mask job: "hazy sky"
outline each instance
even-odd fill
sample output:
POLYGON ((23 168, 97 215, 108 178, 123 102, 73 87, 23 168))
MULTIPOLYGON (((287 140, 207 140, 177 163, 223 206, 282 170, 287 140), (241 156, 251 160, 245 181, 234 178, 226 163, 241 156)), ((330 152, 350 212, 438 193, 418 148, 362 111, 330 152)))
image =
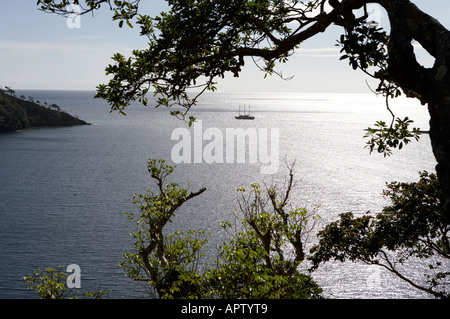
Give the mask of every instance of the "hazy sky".
MULTIPOLYGON (((113 54, 117 52, 128 54, 134 49, 145 48, 147 43, 146 37, 140 37, 138 28, 131 29, 125 26, 121 29, 111 19, 112 13, 105 7, 91 15, 84 15, 80 18, 78 27, 70 28, 65 18, 37 11, 36 0, 1 0, 0 23, 0 86, 9 86, 14 89, 29 89, 94 90, 98 84, 107 82, 104 70, 113 54)), ((295 76, 291 81, 285 81, 274 75, 264 80, 264 74, 248 62, 240 78, 234 78, 230 75, 218 84, 219 92, 370 92, 365 82, 367 76, 358 71, 353 71, 346 61, 339 61, 339 48, 334 45, 342 32, 340 28, 333 28, 303 44, 301 49, 292 56, 289 62, 280 66, 285 76, 295 76)), ((450 29, 450 0, 413 0, 421 9, 436 18, 450 29)), ((142 10, 155 16, 165 8, 165 0, 142 0, 142 10)), ((432 63, 423 50, 417 49, 416 54, 423 57, 423 64, 432 63)), ((388 25, 387 17, 382 12, 377 17, 382 25, 388 25)))

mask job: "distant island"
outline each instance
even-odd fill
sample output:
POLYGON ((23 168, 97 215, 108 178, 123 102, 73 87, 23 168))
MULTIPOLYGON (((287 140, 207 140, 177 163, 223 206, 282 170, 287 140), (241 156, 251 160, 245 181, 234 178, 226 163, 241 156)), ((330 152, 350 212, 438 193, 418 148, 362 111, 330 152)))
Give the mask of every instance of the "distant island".
POLYGON ((23 96, 19 98, 15 96, 15 91, 6 86, 5 89, 0 89, 0 131, 12 131, 23 130, 35 127, 54 126, 64 126, 87 125, 90 124, 71 115, 60 109, 60 107, 55 104, 49 105, 41 105, 39 101, 35 101, 31 96, 27 99, 23 96))

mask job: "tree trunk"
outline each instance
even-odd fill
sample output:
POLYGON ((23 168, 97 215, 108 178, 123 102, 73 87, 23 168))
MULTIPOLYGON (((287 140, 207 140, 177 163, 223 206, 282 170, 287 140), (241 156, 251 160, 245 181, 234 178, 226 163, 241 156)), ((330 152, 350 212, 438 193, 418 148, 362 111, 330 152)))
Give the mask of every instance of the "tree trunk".
POLYGON ((444 207, 446 222, 450 225, 450 32, 444 29, 439 31, 436 47, 439 48, 436 54, 436 60, 434 68, 435 72, 433 81, 434 91, 433 97, 431 98, 428 106, 431 117, 430 122, 430 136, 435 157, 438 163, 436 167, 437 173, 444 195, 444 207))
POLYGON ((444 204, 445 220, 447 224, 450 224, 450 72, 446 70, 445 80, 443 79, 437 81, 436 99, 429 103, 428 108, 431 116, 430 123, 430 137, 434 154, 437 161, 436 170, 438 178, 442 187, 444 204))
POLYGON ((437 162, 436 171, 444 194, 444 222, 450 224, 450 32, 441 25, 437 20, 423 12, 408 0, 379 0, 380 4, 387 10, 391 26, 389 48, 388 72, 395 82, 407 92, 411 91, 424 103, 428 103, 428 108, 430 115, 430 136, 433 152, 437 162), (433 68, 425 68, 417 62, 412 44, 413 39, 417 41, 436 59, 433 68))

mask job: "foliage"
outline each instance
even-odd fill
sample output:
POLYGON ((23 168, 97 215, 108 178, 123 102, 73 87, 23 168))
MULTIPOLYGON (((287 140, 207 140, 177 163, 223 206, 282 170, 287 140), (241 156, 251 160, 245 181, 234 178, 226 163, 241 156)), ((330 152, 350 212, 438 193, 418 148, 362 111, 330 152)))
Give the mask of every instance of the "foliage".
POLYGON ((61 270, 63 267, 59 267, 59 271, 53 268, 48 267, 44 269, 38 269, 31 275, 22 277, 27 284, 27 289, 35 290, 38 295, 41 299, 78 299, 82 298, 93 299, 101 299, 106 293, 105 291, 91 292, 84 293, 82 296, 78 296, 79 292, 68 289, 66 285, 67 273, 61 270))
POLYGON ((0 91, 9 95, 15 97, 15 91, 9 87, 7 86, 5 86, 5 89, 1 89, 0 87, 0 91))
POLYGON ((442 193, 436 176, 422 171, 419 182, 407 183, 394 182, 387 185, 387 189, 382 194, 391 199, 391 205, 384 208, 382 212, 374 216, 367 214, 360 217, 354 217, 352 213, 340 214, 340 220, 329 224, 324 230, 319 232, 320 241, 312 250, 313 269, 317 268, 319 264, 332 259, 340 261, 361 261, 368 264, 378 265, 383 267, 415 287, 432 295, 439 298, 449 298, 448 277, 450 273, 445 270, 445 263, 450 259, 449 226, 444 221, 443 216, 442 193), (430 260, 429 269, 434 273, 426 276, 426 284, 415 282, 397 268, 411 257, 430 260))
MULTIPOLYGON (((376 67, 376 71, 381 72, 385 72, 387 68, 388 51, 387 48, 389 37, 382 28, 373 27, 366 23, 359 23, 347 26, 345 34, 341 35, 338 45, 342 47, 340 53, 345 52, 345 54, 341 56, 340 60, 349 59, 349 65, 355 70, 359 68, 360 69, 372 77, 376 77, 376 75, 370 73, 370 68, 376 67)), ((381 90, 381 85, 378 90, 381 90)))
POLYGON ((135 240, 134 252, 124 253, 124 261, 120 265, 128 276, 134 280, 141 281, 149 283, 149 292, 160 298, 198 297, 201 286, 197 280, 199 279, 198 266, 199 258, 203 256, 200 251, 206 240, 207 234, 202 231, 190 231, 186 232, 178 231, 170 235, 163 235, 163 229, 167 223, 172 221, 176 212, 184 202, 205 192, 205 187, 196 192, 188 193, 188 189, 181 188, 174 182, 166 183, 166 179, 173 171, 173 167, 165 164, 163 160, 149 160, 148 162, 148 170, 151 176, 157 182, 159 192, 155 194, 150 189, 144 194, 134 195, 134 201, 140 212, 139 216, 129 212, 127 213, 129 220, 136 223, 136 229, 132 234, 135 240))
MULTIPOLYGON (((163 160, 149 160, 148 168, 151 175, 157 182, 159 190, 156 194, 150 191, 143 195, 135 195, 135 202, 140 212, 139 217, 132 213, 127 213, 130 220, 136 223, 136 231, 132 233, 135 240, 134 251, 125 253, 121 266, 129 277, 137 281, 146 282, 151 296, 159 298, 319 298, 322 291, 310 276, 299 273, 298 268, 305 257, 303 249, 312 226, 307 222, 315 221, 317 217, 303 209, 288 209, 287 202, 292 185, 292 171, 289 185, 282 199, 278 198, 277 190, 273 188, 267 189, 264 195, 258 184, 252 184, 251 203, 245 195, 245 188, 238 190, 243 195, 239 203, 243 216, 239 218, 244 229, 236 233, 232 240, 220 247, 216 268, 199 267, 203 254, 201 250, 206 243, 208 235, 203 231, 177 231, 170 235, 163 234, 163 227, 175 217, 175 211, 186 201, 201 194, 205 189, 190 194, 173 182, 166 184, 165 180, 173 171, 173 166, 165 165, 163 160), (272 212, 264 207, 269 201, 272 206, 272 212)), ((224 229, 229 230, 232 224, 223 223, 224 229)))
POLYGON ((29 119, 28 119, 26 111, 21 107, 15 98, 9 95, 1 89, 0 94, 0 131, 5 131, 26 129, 30 127, 29 119))
MULTIPOLYGON (((213 270, 209 273, 211 286, 214 288, 213 293, 220 298, 224 298, 237 299, 242 298, 249 299, 253 298, 258 299, 278 299, 282 298, 297 299, 302 299, 321 298, 322 289, 314 282, 311 276, 296 271, 289 275, 285 274, 279 269, 275 271, 266 266, 267 253, 259 241, 251 234, 240 233, 230 243, 224 244, 221 248, 220 256, 218 267, 213 270)), ((293 266, 293 263, 287 266, 293 266)))
POLYGON ((371 153, 375 150, 385 156, 391 156, 393 148, 402 149, 404 145, 408 144, 413 137, 417 141, 421 134, 419 128, 413 128, 412 132, 408 128, 414 122, 407 117, 404 119, 396 118, 389 106, 389 98, 395 98, 401 96, 401 88, 388 73, 388 61, 389 57, 388 52, 389 37, 384 30, 368 23, 357 23, 359 24, 346 26, 346 33, 341 36, 337 45, 341 46, 341 60, 348 59, 350 65, 354 70, 359 69, 371 77, 379 80, 379 84, 374 93, 383 95, 386 99, 386 106, 392 116, 392 121, 389 128, 385 121, 377 121, 374 128, 367 128, 368 133, 364 137, 369 139, 366 144, 371 153))
MULTIPOLYGON (((171 10, 153 18, 147 15, 138 15, 136 23, 141 29, 141 34, 149 37, 149 47, 144 50, 135 50, 132 57, 126 58, 120 54, 115 54, 113 58, 115 64, 107 67, 106 72, 114 78, 106 85, 99 85, 97 96, 106 99, 111 105, 112 109, 122 112, 131 100, 138 100, 146 105, 148 101, 146 95, 151 89, 158 98, 158 105, 169 107, 175 104, 183 106, 185 111, 175 110, 170 113, 184 119, 191 106, 195 105, 198 96, 206 90, 216 91, 215 78, 223 78, 228 71, 237 77, 244 63, 243 55, 230 53, 242 47, 258 47, 262 44, 266 34, 272 32, 287 36, 289 29, 281 21, 286 12, 283 1, 239 1, 220 0, 216 1, 170 1, 171 10), (194 88, 200 90, 200 94, 191 97, 187 91, 194 88)), ((273 73, 274 59, 265 63, 264 70, 273 73)), ((277 58, 284 61, 288 54, 282 54, 277 58)), ((189 117, 189 123, 196 119, 189 117)))
MULTIPOLYGON (((287 209, 288 200, 292 185, 292 171, 290 171, 291 178, 285 193, 280 200, 278 190, 272 187, 262 191, 259 184, 252 184, 248 196, 245 188, 239 188, 240 196, 239 204, 241 216, 237 217, 243 230, 236 230, 232 240, 221 247, 216 269, 210 272, 216 294, 222 298, 321 298, 322 289, 314 282, 310 275, 306 275, 299 272, 299 268, 305 257, 304 247, 318 217, 313 210, 311 214, 306 208, 294 209, 287 209)), ((229 231, 233 229, 230 222, 222 224, 223 228, 229 231)))
POLYGON ((419 128, 413 128, 412 132, 408 128, 413 121, 406 117, 404 119, 396 118, 395 125, 392 122, 389 128, 385 121, 377 121, 375 125, 378 128, 368 128, 365 138, 371 138, 366 143, 366 148, 369 148, 371 153, 375 148, 380 153, 384 154, 385 157, 392 154, 392 148, 402 149, 404 145, 407 145, 412 139, 419 140, 421 133, 419 128))

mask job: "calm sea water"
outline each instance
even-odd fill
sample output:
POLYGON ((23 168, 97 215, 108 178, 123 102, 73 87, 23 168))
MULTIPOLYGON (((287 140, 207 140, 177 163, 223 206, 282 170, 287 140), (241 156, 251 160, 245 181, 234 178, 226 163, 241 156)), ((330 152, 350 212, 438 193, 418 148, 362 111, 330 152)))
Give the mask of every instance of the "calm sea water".
MULTIPOLYGON (((94 92, 62 91, 19 91, 18 95, 30 96, 50 104, 55 103, 68 112, 93 124, 89 126, 57 128, 43 128, 0 134, 0 298, 36 298, 35 292, 26 290, 22 277, 38 268, 65 266, 74 263, 81 267, 82 292, 110 288, 109 298, 138 298, 146 296, 141 287, 126 277, 118 266, 124 252, 132 249, 133 241, 130 235, 133 226, 123 214, 127 211, 136 211, 132 203, 132 195, 154 187, 147 171, 147 158, 162 158, 171 164, 171 150, 177 142, 170 139, 175 128, 187 128, 186 124, 169 115, 168 110, 132 105, 125 116, 109 112, 109 107, 104 101, 93 99, 94 92)), ((227 239, 220 227, 219 222, 233 219, 233 210, 237 209, 236 188, 258 182, 282 181, 286 173, 283 162, 296 161, 295 203, 301 208, 319 204, 323 224, 335 220, 340 213, 351 211, 359 215, 369 210, 377 213, 388 202, 380 195, 387 181, 415 181, 420 170, 434 171, 435 162, 427 135, 387 159, 364 148, 364 129, 381 119, 390 121, 382 98, 370 95, 320 94, 212 94, 204 96, 192 114, 202 121, 203 129, 216 128, 224 132, 229 128, 279 129, 280 169, 275 175, 262 175, 259 164, 243 163, 208 164, 204 163, 179 163, 172 179, 184 186, 189 182, 192 189, 206 187, 207 191, 184 206, 168 230, 191 228, 208 230, 212 234, 208 247, 214 256, 215 247, 227 239), (234 119, 238 105, 250 105, 255 121, 239 121, 234 119)), ((382 270, 356 263, 328 263, 313 275, 330 298, 422 298, 426 296, 382 270)), ((428 129, 428 115, 425 107, 411 100, 393 101, 392 107, 398 117, 410 116, 423 131, 428 129)), ((423 265, 412 262, 407 270, 420 278, 423 265)))

